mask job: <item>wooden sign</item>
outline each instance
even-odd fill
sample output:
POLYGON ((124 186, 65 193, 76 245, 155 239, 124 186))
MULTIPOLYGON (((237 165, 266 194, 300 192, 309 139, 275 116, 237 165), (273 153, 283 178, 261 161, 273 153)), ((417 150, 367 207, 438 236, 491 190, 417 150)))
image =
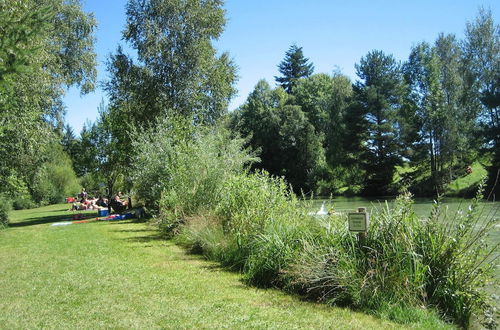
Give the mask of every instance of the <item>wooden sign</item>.
POLYGON ((349 213, 348 216, 348 221, 349 231, 354 232, 366 232, 368 231, 369 223, 369 217, 367 212, 358 212, 356 213, 349 213))

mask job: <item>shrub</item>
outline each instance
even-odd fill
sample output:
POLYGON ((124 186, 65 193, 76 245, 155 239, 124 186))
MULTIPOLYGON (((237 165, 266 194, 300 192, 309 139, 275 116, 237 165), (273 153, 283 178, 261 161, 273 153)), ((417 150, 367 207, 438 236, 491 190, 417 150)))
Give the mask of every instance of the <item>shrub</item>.
POLYGON ((301 225, 296 222, 289 224, 283 221, 271 221, 261 233, 256 235, 250 244, 250 253, 245 263, 244 272, 245 279, 251 284, 263 287, 268 287, 272 286, 279 287, 284 287, 287 279, 285 275, 291 263, 295 261, 302 249, 303 242, 308 240, 307 235, 310 231, 306 223, 301 225))
POLYGON ((215 207, 215 213, 221 220, 225 232, 230 233, 244 235, 248 235, 260 233, 264 228, 266 224, 281 218, 288 218, 297 212, 299 208, 298 201, 293 194, 288 188, 285 182, 282 178, 272 178, 266 172, 263 172, 250 175, 244 174, 227 177, 222 188, 223 192, 215 207))
POLYGON ((245 274, 245 279, 250 283, 261 286, 281 286, 281 274, 294 259, 297 251, 299 251, 307 229, 310 225, 310 217, 304 218, 304 209, 300 207, 297 200, 282 179, 269 177, 265 172, 251 175, 242 174, 229 177, 223 187, 224 193, 215 205, 212 215, 206 216, 187 217, 181 231, 181 243, 194 251, 202 252, 209 259, 218 261, 232 269, 242 270, 245 274))
POLYGON ((27 197, 19 197, 14 200, 12 204, 13 204, 13 208, 16 210, 29 209, 36 207, 36 203, 31 200, 31 198, 27 197))
POLYGON ((9 213, 11 209, 11 202, 7 199, 0 196, 0 229, 4 229, 4 228, 8 227, 9 221, 9 213))
POLYGON ((234 270, 242 270, 248 253, 248 248, 245 248, 238 236, 233 236, 225 235, 219 222, 216 218, 209 216, 197 216, 188 218, 179 235, 176 239, 178 243, 187 247, 194 253, 199 253, 204 255, 207 259, 217 261, 224 266, 234 270))
POLYGON ((192 214, 203 208, 210 208, 220 196, 222 184, 229 175, 243 172, 246 166, 256 159, 249 151, 243 148, 244 140, 232 138, 227 130, 222 127, 192 127, 185 118, 168 118, 157 124, 156 130, 146 131, 137 135, 134 145, 137 155, 134 161, 133 177, 136 184, 135 189, 139 198, 145 201, 146 205, 154 210, 164 209, 175 210, 183 214, 192 214))
POLYGON ((72 166, 69 156, 63 151, 61 146, 55 143, 48 156, 49 160, 40 167, 34 177, 34 181, 32 185, 33 198, 38 204, 58 203, 63 202, 65 197, 75 195, 79 191, 80 187, 78 180, 72 166))
POLYGON ((160 204, 163 209, 176 209, 178 213, 189 215, 208 209, 212 209, 222 197, 224 193, 224 184, 230 176, 243 172, 245 164, 251 161, 251 157, 242 149, 243 139, 231 139, 227 131, 215 128, 198 131, 193 141, 178 147, 169 165, 170 179, 167 187, 163 192, 160 204))
MULTIPOLYGON (((490 234, 498 220, 490 215, 483 215, 479 203, 482 198, 483 183, 481 183, 477 194, 466 211, 458 211, 451 216, 444 210, 437 205, 428 220, 419 232, 416 251, 422 256, 422 261, 427 268, 425 283, 426 300, 431 304, 436 306, 446 316, 451 318, 459 325, 467 327, 473 315, 481 319, 489 314, 491 307, 487 296, 483 288, 490 282, 498 254, 498 245, 488 248, 486 236, 490 234)), ((490 319, 486 321, 491 325, 495 322, 490 319)))

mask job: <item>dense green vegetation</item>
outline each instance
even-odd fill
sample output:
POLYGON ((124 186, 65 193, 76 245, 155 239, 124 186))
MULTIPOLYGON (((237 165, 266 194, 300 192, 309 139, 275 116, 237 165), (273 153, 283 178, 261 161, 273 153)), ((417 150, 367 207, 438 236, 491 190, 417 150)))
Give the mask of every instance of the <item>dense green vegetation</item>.
POLYGON ((448 215, 438 207, 424 221, 413 214, 410 191, 420 195, 471 192, 480 181, 466 174, 468 165, 475 177, 484 164, 489 177, 489 190, 494 189, 500 160, 499 94, 500 30, 489 11, 481 10, 474 21, 467 23, 464 41, 441 33, 433 44, 423 42, 414 46, 407 61, 402 62, 378 49, 363 56, 355 67, 359 79, 354 82, 340 72, 313 74, 313 66, 297 45, 291 45, 279 67, 276 89, 261 79, 242 107, 228 114, 228 103, 235 93, 236 67, 227 53, 218 54, 212 43, 222 34, 226 20, 222 0, 160 1, 129 0, 126 7, 127 19, 122 38, 136 54, 126 54, 120 45, 107 61, 109 79, 103 83, 110 103, 101 105, 97 121, 87 124, 78 137, 63 122, 64 108, 60 100, 65 87, 75 85, 84 93, 92 90, 95 82, 95 55, 93 51, 93 33, 96 23, 91 14, 82 12, 80 0, 51 0, 41 7, 38 1, 0 1, 0 109, 0 227, 8 225, 8 209, 59 202, 64 196, 74 194, 82 183, 89 190, 112 194, 119 190, 130 192, 149 211, 162 234, 172 237, 190 249, 241 273, 249 284, 278 288, 329 304, 347 306, 402 323, 432 328, 444 326, 439 318, 466 327, 474 318, 490 327, 490 304, 482 289, 488 283, 498 250, 482 244, 495 219, 482 217, 477 209, 479 194, 467 212, 448 215), (311 217, 296 195, 327 194, 401 195, 395 208, 377 214, 364 241, 345 230, 345 218, 339 215, 318 219, 311 217))
POLYGON ((0 5, 0 183, 0 199, 7 199, 15 202, 15 206, 22 207, 37 203, 42 204, 60 202, 62 197, 77 192, 79 188, 70 159, 60 146, 64 116, 62 97, 67 86, 79 86, 83 94, 93 90, 96 76, 96 63, 93 48, 93 33, 96 23, 92 15, 82 12, 79 1, 50 0, 42 2, 37 1, 1 0, 0 5))
POLYGON ((347 192, 369 195, 393 195, 405 188, 419 195, 426 196, 444 193, 448 183, 467 174, 465 169, 481 156, 493 159, 488 168, 489 188, 493 189, 499 166, 499 107, 500 27, 494 23, 490 12, 481 10, 474 21, 467 23, 465 40, 459 40, 453 35, 440 34, 433 44, 423 42, 414 46, 407 61, 399 62, 381 50, 372 50, 356 66, 358 80, 353 83, 339 72, 333 75, 319 74, 312 75, 312 66, 302 54, 302 48, 291 46, 279 68, 285 77, 276 77, 277 82, 287 91, 288 97, 279 97, 281 86, 272 91, 264 81, 259 82, 244 104, 232 114, 234 126, 243 136, 251 136, 248 144, 255 149, 262 149, 262 162, 254 166, 276 175, 284 175, 293 185, 295 190, 322 194, 347 192), (302 175, 297 177, 296 163, 287 161, 282 154, 289 154, 290 144, 292 150, 299 151, 304 160, 299 159, 302 175), (393 180, 398 167, 404 165, 410 167, 403 182, 393 180), (280 127, 302 127, 301 132, 274 128, 273 124, 280 127), (315 128, 312 133, 306 124, 310 124, 315 128), (318 151, 318 142, 324 147, 318 151))
POLYGON ((169 120, 170 124, 149 132, 147 138, 136 143, 135 147, 139 150, 134 176, 139 197, 145 200, 161 192, 157 219, 160 230, 168 237, 175 237, 178 243, 229 268, 242 272, 249 284, 265 287, 277 287, 315 300, 337 305, 349 306, 402 323, 414 323, 437 322, 435 315, 440 314, 445 319, 466 327, 473 318, 488 323, 492 308, 483 287, 491 283, 491 273, 496 263, 489 263, 491 255, 496 255, 498 246, 487 247, 484 240, 495 224, 495 217, 482 217, 478 204, 481 194, 475 199, 467 212, 451 214, 437 206, 424 222, 414 214, 410 194, 401 196, 394 207, 375 214, 372 218, 371 228, 363 242, 345 228, 345 215, 336 215, 319 219, 309 214, 310 209, 297 199, 283 179, 270 177, 267 173, 249 173, 249 167, 253 158, 243 147, 243 141, 231 139, 226 128, 196 128, 186 129, 187 123, 169 120))

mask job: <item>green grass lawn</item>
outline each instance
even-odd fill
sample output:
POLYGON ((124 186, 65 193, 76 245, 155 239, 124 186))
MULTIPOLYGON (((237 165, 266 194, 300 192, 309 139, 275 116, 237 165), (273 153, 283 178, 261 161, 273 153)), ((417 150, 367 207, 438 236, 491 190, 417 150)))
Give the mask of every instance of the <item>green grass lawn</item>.
POLYGON ((487 170, 478 162, 474 162, 471 167, 473 172, 469 174, 465 174, 449 183, 446 188, 446 194, 454 196, 461 196, 466 194, 473 195, 479 183, 483 178, 487 176, 487 170))
POLYGON ((159 238, 156 231, 146 224, 127 222, 97 222, 64 226, 51 226, 52 223, 70 219, 71 212, 66 211, 67 205, 56 205, 32 210, 13 211, 10 229, 0 231, 0 328, 10 329, 17 328, 281 328, 285 329, 302 328, 364 328, 403 328, 397 325, 346 309, 336 308, 304 301, 276 290, 256 289, 243 284, 239 274, 224 271, 215 264, 189 254, 171 242, 159 238))

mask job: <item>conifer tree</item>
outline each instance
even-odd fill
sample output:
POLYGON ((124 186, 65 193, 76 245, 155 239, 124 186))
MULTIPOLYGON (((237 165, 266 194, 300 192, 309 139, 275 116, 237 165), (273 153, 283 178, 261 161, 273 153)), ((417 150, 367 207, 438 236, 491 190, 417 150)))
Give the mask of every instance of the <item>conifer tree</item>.
POLYGON ((401 98, 403 90, 403 79, 400 67, 392 55, 387 55, 380 51, 374 50, 361 59, 360 64, 356 64, 357 74, 361 80, 357 81, 354 87, 356 95, 356 101, 364 115, 367 129, 366 134, 364 161, 365 161, 366 181, 365 194, 382 195, 389 193, 395 166, 401 162, 397 129, 397 114, 401 105, 401 98))
POLYGON ((314 67, 312 63, 308 63, 309 59, 303 56, 302 47, 298 47, 297 45, 293 44, 285 54, 285 59, 278 65, 279 71, 283 76, 279 77, 275 76, 275 80, 282 87, 283 87, 288 94, 291 94, 296 83, 298 79, 308 77, 313 73, 314 67))

